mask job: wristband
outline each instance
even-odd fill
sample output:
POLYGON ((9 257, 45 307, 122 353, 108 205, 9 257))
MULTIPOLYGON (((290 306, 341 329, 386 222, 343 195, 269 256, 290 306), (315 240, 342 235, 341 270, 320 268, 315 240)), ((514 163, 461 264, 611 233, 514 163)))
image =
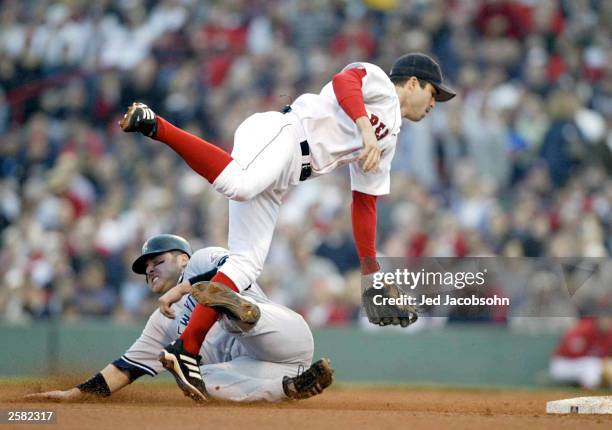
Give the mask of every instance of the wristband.
POLYGON ((94 377, 83 383, 76 386, 81 392, 86 393, 97 395, 103 397, 107 397, 111 395, 110 389, 106 381, 101 373, 97 373, 94 377))

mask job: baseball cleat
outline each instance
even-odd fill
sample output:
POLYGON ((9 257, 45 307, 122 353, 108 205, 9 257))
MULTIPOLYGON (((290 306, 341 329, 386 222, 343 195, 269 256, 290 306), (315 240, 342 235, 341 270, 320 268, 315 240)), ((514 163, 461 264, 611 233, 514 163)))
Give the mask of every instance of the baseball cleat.
POLYGON ((195 402, 202 402, 207 400, 207 394, 203 380, 200 371, 200 365, 201 357, 198 355, 195 356, 189 353, 184 349, 182 340, 179 339, 166 346, 160 354, 159 359, 165 369, 167 369, 174 377, 179 387, 183 392, 185 396, 192 398, 195 402))
POLYGON ((149 137, 154 136, 157 130, 156 114, 145 104, 136 102, 131 105, 121 121, 120 120, 119 125, 124 132, 139 132, 149 137))
POLYGON ((192 286, 191 293, 198 303, 211 307, 233 319, 245 324, 249 327, 253 327, 260 318, 260 309, 256 304, 243 298, 242 296, 223 284, 216 282, 201 281, 196 283, 192 286))
POLYGON ((333 382, 333 370, 329 359, 324 358, 312 364, 310 368, 294 377, 289 377, 285 376, 283 379, 283 389, 287 397, 295 400, 308 398, 319 394, 333 382))

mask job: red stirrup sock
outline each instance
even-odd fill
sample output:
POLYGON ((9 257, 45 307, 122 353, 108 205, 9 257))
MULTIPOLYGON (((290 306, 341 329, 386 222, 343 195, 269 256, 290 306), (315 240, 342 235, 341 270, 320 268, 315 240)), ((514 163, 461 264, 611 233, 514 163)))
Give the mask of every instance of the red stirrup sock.
POLYGON ((182 157, 192 169, 205 178, 212 184, 219 175, 232 160, 232 158, 227 152, 216 146, 173 125, 164 119, 158 116, 157 119, 157 131, 153 138, 162 142, 168 145, 182 157))
POLYGON ((221 283, 230 288, 234 291, 238 293, 240 292, 239 290, 233 281, 224 273, 220 271, 218 271, 213 277, 210 282, 217 282, 221 283))
POLYGON ((202 344, 208 332, 217 319, 219 315, 217 311, 210 307, 197 304, 192 313, 188 324, 180 338, 183 342, 184 347, 186 351, 194 355, 198 355, 202 344))
MULTIPOLYGON (((194 355, 198 355, 203 342, 208 332, 217 319, 219 315, 217 311, 210 307, 197 304, 191 315, 189 323, 180 338, 183 342, 184 347, 186 351, 194 355)), ((211 282, 219 282, 227 286, 233 290, 239 292, 233 281, 228 276, 219 271, 211 280, 211 282)))

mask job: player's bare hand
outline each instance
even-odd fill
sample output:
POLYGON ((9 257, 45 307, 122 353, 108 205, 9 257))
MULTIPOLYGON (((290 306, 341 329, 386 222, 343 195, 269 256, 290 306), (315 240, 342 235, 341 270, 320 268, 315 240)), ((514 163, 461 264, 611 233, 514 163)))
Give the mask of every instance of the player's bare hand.
POLYGON ((359 118, 356 122, 361 131, 364 148, 358 159, 362 164, 362 168, 364 172, 377 171, 379 166, 380 159, 382 151, 379 146, 373 129, 366 116, 359 118))
POLYGON ((161 313, 168 318, 173 319, 175 318, 175 313, 172 307, 173 304, 179 301, 190 287, 190 283, 187 281, 183 281, 183 282, 172 288, 162 295, 158 300, 158 305, 161 313))
POLYGON ((374 137, 374 143, 369 142, 364 139, 364 149, 360 155, 359 159, 362 163, 362 167, 364 172, 377 171, 379 165, 381 154, 381 150, 378 146, 376 139, 374 137))
POLYGON ((69 390, 57 390, 39 393, 30 394, 25 396, 24 399, 30 401, 46 401, 63 402, 67 402, 77 400, 83 397, 83 393, 77 388, 73 388, 69 390))

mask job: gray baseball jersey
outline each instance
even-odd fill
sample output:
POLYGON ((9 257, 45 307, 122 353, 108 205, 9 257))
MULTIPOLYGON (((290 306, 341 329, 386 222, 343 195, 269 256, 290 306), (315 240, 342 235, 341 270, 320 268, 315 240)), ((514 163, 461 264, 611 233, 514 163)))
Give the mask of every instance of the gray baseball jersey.
MULTIPOLYGON (((245 332, 225 316, 221 316, 208 332, 200 352, 203 364, 201 370, 207 390, 210 396, 226 400, 241 401, 270 400, 275 401, 285 398, 282 389, 282 376, 294 376, 299 366, 308 367, 311 363, 314 345, 310 329, 301 316, 289 309, 270 301, 257 284, 253 283, 240 294, 260 306, 261 316, 255 327, 245 332)), ((164 317, 157 308, 150 317, 141 335, 120 359, 113 362, 115 366, 128 372, 132 381, 146 374, 154 376, 165 370, 157 358, 161 349, 179 337, 189 322, 191 314, 197 303, 190 294, 172 306, 176 316, 174 320, 164 317)), ((184 272, 183 278, 188 279, 200 274, 208 274, 211 278, 228 257, 228 251, 218 247, 209 247, 194 252, 184 272)))

